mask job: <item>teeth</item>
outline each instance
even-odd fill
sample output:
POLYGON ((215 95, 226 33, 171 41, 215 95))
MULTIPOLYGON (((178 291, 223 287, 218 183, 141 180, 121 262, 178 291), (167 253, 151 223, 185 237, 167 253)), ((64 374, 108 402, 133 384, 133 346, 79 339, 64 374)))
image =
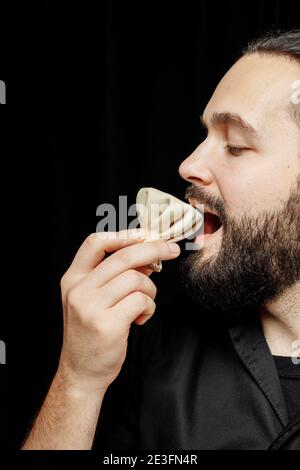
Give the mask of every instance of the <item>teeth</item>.
POLYGON ((209 210, 205 210, 204 213, 209 213, 214 215, 218 217, 220 216, 216 213, 209 210))
MULTIPOLYGON (((218 217, 220 216, 215 212, 214 211, 209 209, 204 206, 204 213, 210 213, 216 215, 218 217)), ((189 202, 191 206, 195 207, 196 209, 196 205, 201 203, 197 203, 199 202, 193 199, 188 199, 189 202)))
MULTIPOLYGON (((154 188, 143 188, 138 192, 136 200, 137 214, 140 222, 140 226, 145 229, 146 233, 145 241, 157 239, 162 239, 176 242, 188 237, 199 230, 203 222, 203 214, 190 205, 167 193, 158 190, 154 188)), ((158 272, 162 269, 161 260, 152 265, 151 268, 158 272)))

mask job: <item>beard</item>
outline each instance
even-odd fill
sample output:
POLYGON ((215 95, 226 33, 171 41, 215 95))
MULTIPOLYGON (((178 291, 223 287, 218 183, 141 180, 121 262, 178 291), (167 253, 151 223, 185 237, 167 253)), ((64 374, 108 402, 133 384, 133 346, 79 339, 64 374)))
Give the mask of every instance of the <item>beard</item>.
POLYGON ((223 224, 223 235, 220 249, 217 255, 204 258, 204 247, 190 254, 181 262, 180 269, 181 277, 187 289, 188 293, 196 302, 209 311, 217 312, 227 319, 232 319, 257 309, 267 301, 274 299, 300 279, 300 175, 296 182, 296 187, 292 189, 288 199, 281 208, 270 212, 264 211, 255 217, 245 214, 238 219, 227 217, 222 202, 217 198, 207 196, 202 188, 194 186, 189 187, 186 193, 186 197, 190 197, 207 205, 218 213, 223 224))

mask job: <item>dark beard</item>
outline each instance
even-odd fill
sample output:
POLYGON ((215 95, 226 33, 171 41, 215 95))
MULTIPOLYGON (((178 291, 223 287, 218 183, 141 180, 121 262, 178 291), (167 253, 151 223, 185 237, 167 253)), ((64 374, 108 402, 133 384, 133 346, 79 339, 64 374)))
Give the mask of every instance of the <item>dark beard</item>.
POLYGON ((225 217, 221 202, 213 198, 208 198, 202 190, 193 186, 188 189, 187 196, 196 198, 199 202, 207 203, 213 209, 220 210, 223 218, 223 238, 219 255, 203 260, 203 249, 189 254, 187 258, 182 261, 180 267, 181 277, 193 299, 207 310, 221 313, 226 318, 232 318, 249 313, 266 302, 278 296, 286 289, 300 279, 300 177, 298 177, 296 187, 292 192, 281 210, 271 213, 264 212, 255 218, 245 215, 238 220, 225 217))

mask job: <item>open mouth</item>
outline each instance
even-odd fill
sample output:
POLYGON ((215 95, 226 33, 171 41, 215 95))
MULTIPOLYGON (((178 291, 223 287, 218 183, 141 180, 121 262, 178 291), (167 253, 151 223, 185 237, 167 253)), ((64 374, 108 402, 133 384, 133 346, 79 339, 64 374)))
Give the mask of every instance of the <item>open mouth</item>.
MULTIPOLYGON (((204 238, 208 238, 217 232, 219 232, 223 224, 222 223, 218 215, 209 210, 208 208, 204 206, 204 223, 203 232, 204 238)), ((193 199, 188 199, 189 203, 198 210, 197 207, 197 201, 193 199)))
POLYGON ((204 211, 204 235, 210 235, 214 233, 220 229, 222 225, 222 224, 218 216, 215 214, 208 212, 204 211))

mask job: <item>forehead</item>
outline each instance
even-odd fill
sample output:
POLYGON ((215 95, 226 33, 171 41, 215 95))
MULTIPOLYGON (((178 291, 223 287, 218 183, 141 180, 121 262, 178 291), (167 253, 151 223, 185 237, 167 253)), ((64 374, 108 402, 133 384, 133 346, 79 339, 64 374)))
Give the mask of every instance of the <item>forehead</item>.
POLYGON ((300 78, 300 67, 297 62, 286 57, 254 54, 242 58, 230 68, 218 85, 209 102, 205 110, 204 115, 205 119, 209 118, 214 112, 222 112, 227 111, 240 114, 255 126, 259 125, 262 126, 267 123, 270 118, 272 122, 286 120, 289 107, 292 103, 293 87, 293 83, 300 78))

